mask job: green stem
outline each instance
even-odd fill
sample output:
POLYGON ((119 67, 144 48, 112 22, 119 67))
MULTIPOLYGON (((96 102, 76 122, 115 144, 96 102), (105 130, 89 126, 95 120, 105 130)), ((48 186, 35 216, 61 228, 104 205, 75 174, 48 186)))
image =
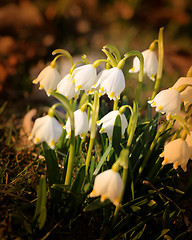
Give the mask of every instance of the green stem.
POLYGON ((105 49, 103 49, 101 50, 105 53, 109 60, 111 65, 114 67, 118 66, 117 65, 117 62, 111 53, 105 49))
POLYGON ((72 174, 74 158, 75 150, 75 130, 74 115, 73 111, 70 105, 68 100, 62 95, 58 93, 54 92, 51 92, 50 94, 59 100, 63 105, 64 109, 68 112, 70 120, 71 128, 71 132, 70 147, 68 161, 66 176, 65 181, 65 185, 70 185, 71 183, 72 174))
POLYGON ((138 103, 134 102, 133 105, 133 110, 131 112, 131 116, 129 122, 129 124, 127 130, 128 137, 127 144, 127 149, 128 147, 128 150, 131 145, 135 131, 136 127, 137 127, 137 123, 139 114, 138 107, 138 103))
POLYGON ((93 147, 96 134, 96 129, 98 116, 99 110, 99 94, 100 93, 96 92, 94 94, 94 99, 92 115, 92 123, 90 137, 90 141, 87 155, 86 162, 86 177, 88 173, 89 164, 91 159, 92 152, 92 149, 93 147))
MULTIPOLYGON (((123 190, 121 194, 119 202, 122 203, 124 194, 126 187, 127 180, 128 176, 129 160, 129 149, 123 149, 120 154, 120 155, 118 159, 114 164, 118 167, 117 170, 118 172, 119 165, 123 167, 123 169, 122 180, 124 185, 123 190)), ((114 215, 113 223, 115 223, 119 213, 119 206, 117 206, 115 210, 114 215)))
POLYGON ((115 99, 113 105, 113 111, 118 109, 118 99, 115 99))
POLYGON ((110 64, 112 67, 113 65, 110 60, 106 59, 99 59, 97 60, 92 64, 94 68, 95 67, 96 68, 103 62, 110 64))
POLYGON ((163 31, 164 27, 160 28, 159 32, 158 43, 158 61, 159 61, 157 73, 156 80, 154 88, 151 99, 153 99, 156 95, 160 87, 160 81, 162 76, 163 66, 164 53, 163 40, 163 31))
POLYGON ((70 53, 67 51, 63 49, 57 49, 53 51, 52 54, 52 55, 61 54, 61 56, 64 56, 68 58, 71 64, 72 67, 73 65, 73 59, 70 53))
POLYGON ((93 144, 94 146, 94 141, 95 139, 94 138, 90 138, 89 146, 86 160, 86 177, 88 173, 88 170, 91 158, 92 154, 93 144))
POLYGON ((188 133, 189 133, 189 128, 187 126, 185 121, 181 116, 177 115, 172 115, 170 119, 171 120, 177 120, 185 131, 188 133))
POLYGON ((109 44, 107 45, 106 45, 102 48, 105 49, 109 49, 109 50, 115 57, 118 63, 121 59, 121 56, 119 50, 113 45, 109 44))

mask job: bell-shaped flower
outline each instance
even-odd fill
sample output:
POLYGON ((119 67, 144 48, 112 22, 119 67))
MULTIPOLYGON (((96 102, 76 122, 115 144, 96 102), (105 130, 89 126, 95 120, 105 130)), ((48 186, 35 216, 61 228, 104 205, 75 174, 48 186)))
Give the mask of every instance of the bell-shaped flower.
POLYGON ((80 91, 75 92, 75 85, 72 81, 71 75, 69 74, 67 74, 59 83, 57 86, 57 92, 63 95, 68 99, 69 99, 69 100, 73 98, 77 99, 77 98, 79 95, 80 91))
MULTIPOLYGON (((151 80, 154 81, 157 73, 158 65, 158 60, 155 51, 148 49, 142 52, 142 53, 144 60, 144 73, 146 73, 151 80)), ((139 57, 134 57, 133 62, 133 66, 129 71, 130 73, 134 73, 139 72, 140 68, 140 62, 138 58, 139 57)))
MULTIPOLYGON (((187 110, 187 109, 192 103, 192 87, 190 86, 187 87, 187 88, 180 93, 181 97, 181 101, 184 102, 185 109, 187 110)), ((181 86, 182 85, 183 85, 187 84, 192 85, 192 77, 182 77, 180 78, 179 78, 175 84, 174 84, 172 88, 176 88, 175 89, 181 86)))
POLYGON ((116 206, 118 206, 123 189, 123 182, 119 173, 114 171, 111 169, 109 169, 97 175, 94 182, 93 190, 90 194, 89 196, 92 197, 96 197, 101 195, 101 202, 106 201, 104 200, 108 199, 116 206))
POLYGON ((40 72, 40 73, 37 78, 32 82, 35 84, 40 83, 40 84, 39 90, 44 89, 49 97, 50 94, 49 93, 50 91, 54 91, 56 88, 61 79, 61 77, 59 73, 56 69, 57 68, 53 67, 51 65, 46 67, 40 72))
POLYGON ((73 83, 75 84, 75 91, 83 90, 87 93, 85 94, 89 94, 89 92, 91 88, 91 86, 95 84, 97 80, 97 74, 96 69, 92 64, 88 64, 79 67, 74 70, 72 74, 73 83))
MULTIPOLYGON (((88 117, 85 111, 81 111, 81 109, 79 109, 74 112, 74 116, 75 132, 75 136, 81 135, 80 136, 82 139, 86 133, 87 133, 89 128, 88 117)), ((67 133, 66 139, 67 137, 68 139, 71 135, 71 127, 70 118, 68 118, 66 124, 64 128, 66 129, 67 133)))
POLYGON ((124 135, 125 131, 126 127, 127 129, 128 124, 127 120, 124 114, 120 114, 118 110, 114 110, 116 111, 112 111, 105 115, 101 120, 97 122, 97 124, 99 127, 102 123, 102 128, 100 129, 100 133, 107 133, 107 135, 110 141, 112 141, 113 130, 115 122, 117 115, 120 115, 121 121, 121 126, 122 136, 124 135))
POLYGON ((190 157, 192 160, 192 131, 190 131, 190 134, 188 134, 185 140, 187 142, 189 149, 190 153, 190 157))
POLYGON ((59 122, 55 118, 48 115, 41 117, 36 119, 31 133, 29 137, 29 139, 33 141, 35 145, 36 144, 37 144, 45 141, 49 146, 52 150, 53 148, 54 150, 55 144, 59 139, 62 133, 62 127, 59 122))
POLYGON ((164 157, 164 159, 162 163, 162 165, 169 164, 173 163, 173 168, 176 169, 177 169, 179 165, 180 165, 183 170, 186 171, 187 169, 187 165, 190 155, 190 153, 188 145, 186 141, 180 138, 175 140, 174 140, 165 145, 163 153, 160 154, 160 157, 164 157))
POLYGON ((124 90, 125 86, 125 78, 123 73, 122 70, 116 67, 110 69, 106 69, 99 73, 97 83, 92 87, 95 88, 99 88, 100 96, 106 94, 107 94, 109 98, 115 100, 115 99, 119 99, 120 97, 121 92, 124 90))
POLYGON ((181 106, 181 98, 180 94, 176 89, 172 88, 161 91, 157 94, 153 100, 147 102, 153 107, 156 107, 156 111, 159 112, 163 113, 162 114, 166 113, 166 116, 168 120, 171 115, 175 115, 179 114, 181 106))

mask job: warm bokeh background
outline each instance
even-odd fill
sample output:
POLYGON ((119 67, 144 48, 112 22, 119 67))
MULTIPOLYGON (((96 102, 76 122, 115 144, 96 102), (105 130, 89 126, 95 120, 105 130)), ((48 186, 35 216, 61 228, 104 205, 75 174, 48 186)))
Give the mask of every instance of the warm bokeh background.
MULTIPOLYGON (((104 56, 101 50, 104 45, 110 43, 116 45, 119 49, 122 55, 128 51, 133 49, 142 51, 146 49, 149 45, 158 35, 158 31, 160 27, 164 26, 164 42, 165 50, 164 73, 162 81, 162 87, 168 87, 181 76, 185 76, 187 71, 192 64, 192 7, 191 0, 160 0, 156 1, 152 0, 40 0, 0 0, 0 84, 1 106, 4 100, 13 100, 23 99, 26 101, 30 99, 34 87, 32 81, 48 62, 52 60, 51 51, 57 48, 63 48, 69 51, 73 55, 78 55, 85 54, 93 59, 99 56, 104 56)), ((130 90, 135 87, 136 82, 135 80, 136 76, 128 75, 127 82, 130 90)), ((148 96, 148 90, 147 86, 150 80, 146 79, 144 85, 148 96)), ((127 70, 131 67, 131 59, 128 63, 127 70)))

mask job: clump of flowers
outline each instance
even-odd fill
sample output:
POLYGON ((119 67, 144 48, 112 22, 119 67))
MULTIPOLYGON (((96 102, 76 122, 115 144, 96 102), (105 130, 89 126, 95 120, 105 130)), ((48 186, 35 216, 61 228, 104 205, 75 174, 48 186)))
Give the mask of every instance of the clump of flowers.
MULTIPOLYGON (((180 78, 171 88, 159 91, 163 67, 163 29, 161 28, 157 39, 144 51, 129 51, 122 56, 117 48, 112 45, 105 45, 102 50, 106 58, 96 59, 92 64, 84 54, 81 61, 74 63, 71 54, 65 50, 58 49, 53 52, 54 58, 50 66, 44 69, 37 78, 34 83, 40 82, 40 86, 50 95, 56 98, 57 102, 49 109, 48 115, 36 119, 30 137, 35 144, 42 143, 47 166, 47 177, 49 185, 50 198, 52 205, 57 206, 57 214, 65 220, 66 226, 70 226, 84 213, 97 211, 102 222, 102 228, 105 224, 111 227, 110 231, 103 231, 108 236, 102 236, 102 239, 113 239, 121 237, 128 239, 135 239, 141 236, 148 227, 146 223, 152 219, 156 221, 165 211, 170 220, 175 222, 175 214, 169 213, 167 202, 174 203, 165 194, 161 196, 161 192, 166 186, 166 191, 175 189, 175 186, 169 186, 171 178, 176 177, 180 171, 186 172, 188 163, 192 152, 191 138, 192 134, 190 130, 191 125, 192 107, 191 91, 192 67, 185 77, 180 78), (133 67, 129 72, 138 72, 138 82, 134 100, 131 103, 125 92, 126 81, 125 72, 127 71, 125 63, 129 57, 133 57, 133 67), (154 82, 153 94, 149 97, 147 115, 143 116, 140 112, 140 98, 144 73, 154 82), (68 58, 71 64, 71 69, 67 75, 61 77, 55 67, 57 59, 64 56, 68 58), (63 108, 66 112, 64 119, 56 110, 57 107, 63 108), (180 117, 180 112, 183 108, 181 103, 184 103, 185 118, 180 117), (105 64, 99 74, 98 67, 101 63, 105 64), (158 44, 158 58, 155 52, 155 45, 158 44), (175 122, 179 122, 179 129, 174 129, 175 122), (165 120, 161 122, 161 114, 166 114, 165 120), (152 110, 154 106, 156 112, 154 118, 152 110), (141 186, 146 183, 151 189, 141 186)), ((41 191, 38 197, 35 219, 41 228, 45 223, 45 207, 41 207, 44 198, 42 193, 46 188, 40 184, 41 191)), ((147 233, 152 231, 150 228, 145 234, 146 239, 151 238, 147 233)), ((162 236, 166 229, 162 229, 158 238, 162 236)))

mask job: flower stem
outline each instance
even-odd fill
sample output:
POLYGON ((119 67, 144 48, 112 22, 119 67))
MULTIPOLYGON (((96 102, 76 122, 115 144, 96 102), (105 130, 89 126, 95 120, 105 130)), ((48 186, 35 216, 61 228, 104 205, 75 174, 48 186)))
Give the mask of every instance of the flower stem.
POLYGON ((163 31, 164 27, 160 28, 159 32, 158 43, 158 63, 159 61, 157 73, 156 80, 154 88, 151 99, 153 99, 157 93, 159 89, 160 85, 160 81, 162 76, 163 66, 164 53, 163 40, 163 31))
POLYGON ((92 124, 91 128, 90 139, 88 151, 86 161, 86 175, 87 177, 89 165, 91 158, 92 153, 92 149, 93 147, 96 134, 96 126, 97 122, 96 124, 98 118, 99 108, 99 93, 97 92, 95 92, 94 95, 93 109, 92 114, 92 124))
POLYGON ((71 183, 72 174, 74 158, 75 150, 75 131, 74 118, 74 114, 72 109, 70 105, 68 100, 62 95, 58 93, 54 92, 51 92, 50 94, 59 100, 62 104, 64 109, 68 112, 70 120, 71 126, 71 133, 70 146, 68 162, 66 176, 65 181, 65 185, 70 185, 71 183))
POLYGON ((61 56, 64 56, 68 58, 71 64, 72 67, 73 65, 73 59, 70 53, 67 51, 63 49, 57 49, 53 51, 52 54, 52 55, 61 54, 61 56))
POLYGON ((115 99, 113 105, 113 111, 117 110, 118 108, 118 99, 115 99))

